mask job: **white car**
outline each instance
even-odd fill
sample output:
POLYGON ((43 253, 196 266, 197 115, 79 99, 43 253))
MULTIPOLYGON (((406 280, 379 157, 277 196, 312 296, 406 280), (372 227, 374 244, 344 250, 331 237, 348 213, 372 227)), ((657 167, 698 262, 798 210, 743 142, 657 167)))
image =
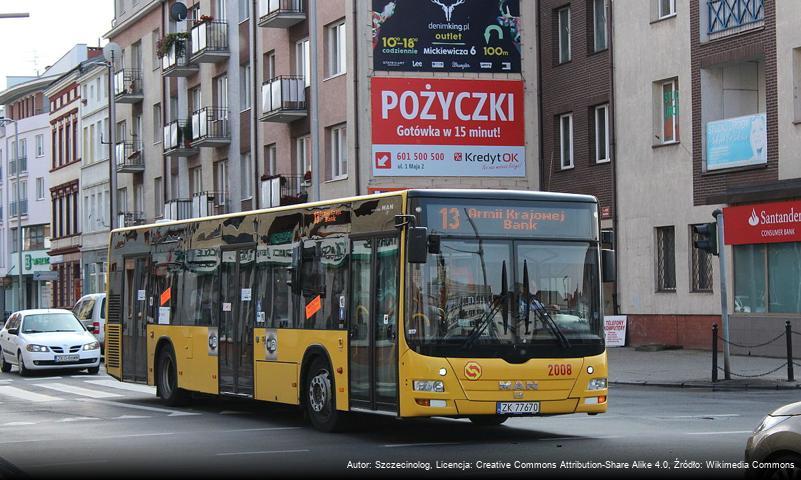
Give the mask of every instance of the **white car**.
POLYGON ((104 345, 105 315, 106 301, 106 293, 95 293, 85 295, 78 300, 72 310, 75 315, 83 324, 89 332, 94 334, 95 338, 100 342, 102 352, 104 345))
POLYGON ((18 366, 20 375, 25 376, 34 370, 57 369, 87 369, 91 375, 99 372, 101 355, 99 342, 70 311, 59 309, 36 309, 19 311, 10 315, 0 332, 0 346, 2 350, 0 372, 10 372, 12 365, 18 366))

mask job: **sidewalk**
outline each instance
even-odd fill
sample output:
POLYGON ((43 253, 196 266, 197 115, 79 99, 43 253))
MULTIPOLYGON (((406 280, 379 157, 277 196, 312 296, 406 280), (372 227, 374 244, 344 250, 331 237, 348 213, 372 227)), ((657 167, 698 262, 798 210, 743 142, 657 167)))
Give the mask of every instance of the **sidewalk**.
MULTIPOLYGON (((607 349, 609 367, 609 380, 611 384, 626 385, 640 385, 697 388, 711 388, 716 390, 739 389, 792 389, 801 388, 801 359, 796 359, 794 367, 794 382, 787 382, 786 359, 748 356, 731 356, 731 380, 723 380, 724 376, 722 369, 718 373, 718 382, 712 383, 712 353, 708 351, 692 350, 683 350, 638 351, 631 347, 611 347, 607 349), (761 375, 773 371, 766 375, 761 375)), ((723 368, 723 354, 719 353, 718 367, 723 368)))

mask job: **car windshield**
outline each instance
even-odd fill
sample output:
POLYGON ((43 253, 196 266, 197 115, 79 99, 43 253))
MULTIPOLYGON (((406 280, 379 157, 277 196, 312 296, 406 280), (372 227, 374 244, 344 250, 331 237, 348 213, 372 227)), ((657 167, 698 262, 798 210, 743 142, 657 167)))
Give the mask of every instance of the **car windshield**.
POLYGON ((48 313, 44 314, 35 314, 25 316, 22 324, 22 333, 68 332, 82 332, 86 330, 81 323, 70 313, 48 313))
POLYGON ((531 358, 537 356, 575 356, 586 355, 603 349, 597 246, 589 242, 519 241, 442 239, 439 253, 430 254, 426 264, 410 266, 410 314, 408 318, 407 339, 422 353, 438 356, 531 358))

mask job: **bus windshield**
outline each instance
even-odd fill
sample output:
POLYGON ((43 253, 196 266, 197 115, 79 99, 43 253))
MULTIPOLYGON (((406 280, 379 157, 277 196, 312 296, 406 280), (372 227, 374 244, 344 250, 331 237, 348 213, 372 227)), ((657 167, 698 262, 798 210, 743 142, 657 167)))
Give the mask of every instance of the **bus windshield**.
POLYGON ((600 306, 600 287, 597 243, 588 241, 559 241, 441 238, 439 253, 429 253, 427 264, 410 265, 410 307, 406 332, 409 345, 420 353, 433 356, 470 357, 497 357, 519 362, 536 357, 576 357, 601 353, 604 348, 600 306))

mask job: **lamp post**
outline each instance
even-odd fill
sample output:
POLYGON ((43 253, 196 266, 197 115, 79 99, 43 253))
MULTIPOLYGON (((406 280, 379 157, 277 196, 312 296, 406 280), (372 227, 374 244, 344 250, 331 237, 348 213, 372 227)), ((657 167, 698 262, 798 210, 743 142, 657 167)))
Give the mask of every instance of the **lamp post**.
MULTIPOLYGON (((23 245, 23 241, 21 220, 20 183, 20 169, 21 165, 19 155, 18 121, 9 118, 0 117, 0 126, 9 123, 14 123, 14 156, 16 164, 15 173, 17 177, 15 192, 15 199, 17 223, 18 273, 17 294, 20 310, 24 310, 26 307, 22 289, 23 275, 23 257, 22 253, 23 245)), ((8 165, 6 165, 6 172, 8 172, 8 165)))

